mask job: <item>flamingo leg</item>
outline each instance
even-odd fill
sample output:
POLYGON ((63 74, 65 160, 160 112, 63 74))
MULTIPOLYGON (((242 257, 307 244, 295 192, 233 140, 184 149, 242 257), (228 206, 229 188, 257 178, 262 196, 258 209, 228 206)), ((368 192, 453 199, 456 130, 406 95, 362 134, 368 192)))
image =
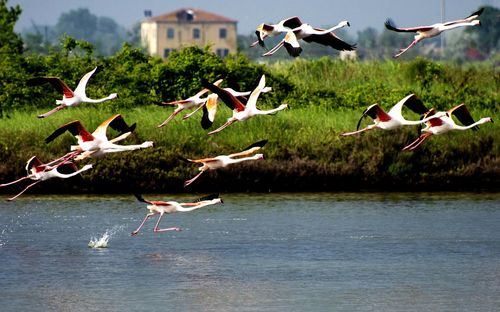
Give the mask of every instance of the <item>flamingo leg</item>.
POLYGON ((61 157, 46 164, 47 166, 47 170, 51 170, 60 166, 71 162, 75 157, 81 153, 81 150, 76 150, 78 151, 71 152, 61 157), (51 167, 52 164, 56 164, 52 166, 51 167))
POLYGON ((23 177, 14 181, 8 183, 0 184, 0 187, 2 187, 14 184, 29 178, 30 177, 27 176, 23 177))
POLYGON ((370 126, 363 128, 363 129, 351 132, 343 133, 342 132, 341 136, 349 136, 357 134, 363 132, 373 129, 375 127, 369 127, 370 126))
POLYGON ((176 231, 180 231, 181 229, 177 227, 173 227, 164 229, 159 229, 159 224, 163 216, 163 214, 160 214, 160 215, 155 226, 153 231, 156 232, 162 232, 175 230, 176 231))
POLYGON ((394 58, 396 58, 403 54, 404 53, 409 49, 415 45, 418 41, 416 40, 414 40, 407 48, 399 50, 401 51, 395 55, 394 54, 394 58))
POLYGON ((33 186, 40 182, 40 179, 39 181, 35 181, 35 182, 29 185, 22 191, 15 196, 8 199, 6 200, 8 201, 12 201, 14 200, 22 194, 27 190, 33 186))
POLYGON ((61 105, 57 106, 53 109, 48 112, 45 113, 37 116, 39 118, 44 118, 51 115, 56 112, 66 107, 66 105, 61 105))
POLYGON ((158 128, 162 128, 164 126, 173 118, 182 110, 180 109, 176 109, 164 122, 159 125, 158 124, 158 128))
POLYGON ((201 171, 201 172, 197 174, 197 175, 190 179, 184 182, 184 187, 187 187, 188 186, 196 180, 204 171, 201 171))
POLYGON ((423 143, 431 134, 432 133, 427 133, 429 134, 424 135, 418 143, 410 148, 409 150, 413 150, 415 149, 423 143))
POLYGON ((235 122, 233 121, 229 121, 227 122, 220 127, 208 133, 208 135, 211 135, 217 133, 221 131, 233 123, 235 122))
POLYGON ((133 236, 137 235, 139 231, 143 226, 148 219, 154 215, 154 213, 148 213, 145 217, 142 222, 136 230, 131 233, 131 236, 133 236))
POLYGON ((270 50, 261 56, 270 56, 272 55, 283 46, 285 41, 283 40, 274 47, 270 50))
POLYGON ((205 104, 204 102, 202 105, 198 106, 195 110, 188 114, 187 114, 184 116, 183 117, 184 120, 189 118, 190 117, 202 108, 205 104))
POLYGON ((431 135, 431 133, 424 133, 411 143, 402 149, 403 151, 408 150, 413 150, 423 143, 423 141, 431 135))
POLYGON ((258 41, 254 41, 254 42, 250 44, 250 47, 255 47, 258 43, 259 45, 259 41, 257 40, 258 41))
POLYGON ((71 159, 73 155, 76 152, 70 152, 66 154, 65 155, 50 162, 45 165, 49 166, 62 160, 64 161, 68 159, 71 159))

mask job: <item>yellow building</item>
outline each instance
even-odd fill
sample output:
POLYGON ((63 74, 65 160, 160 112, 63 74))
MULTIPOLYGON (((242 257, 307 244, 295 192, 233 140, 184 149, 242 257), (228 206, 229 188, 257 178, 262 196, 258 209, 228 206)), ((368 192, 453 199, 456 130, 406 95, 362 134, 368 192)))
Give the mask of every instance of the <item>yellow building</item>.
POLYGON ((179 9, 179 10, 153 17, 149 17, 141 23, 141 38, 143 46, 146 48, 150 55, 157 55, 166 58, 172 50, 180 49, 186 46, 196 45, 201 47, 209 44, 217 55, 222 57, 237 51, 237 38, 236 21, 225 17, 197 9, 179 9))

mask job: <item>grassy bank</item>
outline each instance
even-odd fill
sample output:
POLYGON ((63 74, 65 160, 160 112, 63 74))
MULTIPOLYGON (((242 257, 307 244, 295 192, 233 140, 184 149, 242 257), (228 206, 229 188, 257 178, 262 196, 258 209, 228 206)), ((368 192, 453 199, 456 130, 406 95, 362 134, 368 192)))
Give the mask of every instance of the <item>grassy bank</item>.
MULTIPOLYGON (((354 137, 341 137, 340 133, 354 130, 363 110, 375 102, 387 109, 409 93, 415 93, 429 107, 446 110, 460 103, 466 103, 474 118, 489 116, 498 121, 500 76, 494 64, 480 63, 463 66, 434 62, 420 58, 409 61, 343 62, 327 58, 306 61, 299 58, 289 62, 264 65, 251 62, 240 55, 220 59, 206 50, 190 48, 173 53, 166 62, 144 55, 141 51, 124 46, 123 50, 109 58, 76 57, 63 53, 46 57, 40 56, 27 57, 11 64, 22 69, 9 71, 0 103, 4 113, 0 121, 0 181, 9 181, 24 175, 25 162, 34 154, 45 162, 64 154, 76 140, 68 133, 46 146, 44 139, 62 124, 78 118, 91 131, 113 114, 121 113, 129 124, 138 123, 135 133, 122 143, 131 144, 152 140, 156 145, 153 149, 109 155, 101 159, 91 160, 95 168, 84 173, 83 179, 46 181, 31 191, 65 192, 77 190, 106 193, 116 192, 269 191, 407 190, 499 190, 500 156, 498 123, 482 125, 479 131, 456 132, 434 137, 414 152, 402 152, 401 148, 418 136, 416 127, 392 131, 374 131, 354 137), (156 128, 174 109, 155 106, 152 102, 185 98, 199 91, 201 79, 215 80, 224 76, 223 85, 239 90, 252 90, 262 74, 266 74, 266 82, 274 90, 259 97, 259 107, 270 108, 286 102, 292 108, 273 116, 261 116, 231 126, 220 133, 210 136, 198 125, 201 113, 185 122, 179 116, 162 129, 156 128), (25 80, 38 75, 57 75, 73 83, 90 68, 98 66, 102 69, 90 80, 87 95, 98 98, 114 91, 120 95, 119 99, 99 104, 84 104, 76 108, 63 110, 43 120, 37 119, 37 115, 46 111, 59 95, 42 87, 30 88, 25 85, 25 80), (178 156, 196 159, 239 151, 252 143, 266 138, 270 142, 264 147, 265 161, 242 163, 232 168, 206 173, 186 190, 182 182, 198 173, 197 166, 179 161, 178 156)), ((231 113, 221 103, 214 128, 220 126, 231 113)), ((0 189, 10 193, 19 190, 19 186, 0 189)), ((409 119, 419 118, 405 110, 404 114, 409 119)))
MULTIPOLYGON (((109 155, 100 159, 86 161, 94 164, 94 168, 84 174, 82 179, 56 180, 46 181, 32 191, 67 192, 78 190, 95 193, 153 192, 230 191, 329 191, 352 190, 480 190, 499 191, 500 155, 498 123, 483 125, 479 131, 456 132, 434 137, 414 152, 402 152, 401 148, 417 136, 416 127, 392 131, 374 131, 353 137, 340 137, 340 133, 353 130, 363 109, 327 108, 323 106, 293 107, 274 116, 260 116, 241 123, 236 123, 220 133, 210 136, 199 125, 201 113, 183 122, 179 116, 162 129, 156 128, 173 110, 151 105, 130 109, 119 109, 128 123, 137 123, 135 134, 122 143, 132 144, 150 140, 155 141, 155 148, 109 155), (186 190, 181 183, 197 173, 197 166, 179 161, 177 157, 202 158, 237 151, 260 139, 268 139, 269 143, 262 149, 266 160, 242 164, 215 172, 208 172, 186 190)), ((47 145, 43 140, 59 126, 77 118, 91 131, 112 114, 118 113, 111 102, 97 105, 83 105, 75 109, 67 109, 43 120, 35 118, 39 111, 13 112, 0 123, 0 181, 9 181, 24 175, 25 161, 35 154, 44 162, 66 153, 76 140, 68 133, 47 145)), ((471 108, 473 117, 490 116, 498 120, 495 110, 471 108)), ((215 127, 224 122, 230 111, 220 107, 215 127)), ((20 190, 20 186, 4 188, 0 191, 11 193, 20 190)), ((413 114, 407 118, 417 118, 413 114)))

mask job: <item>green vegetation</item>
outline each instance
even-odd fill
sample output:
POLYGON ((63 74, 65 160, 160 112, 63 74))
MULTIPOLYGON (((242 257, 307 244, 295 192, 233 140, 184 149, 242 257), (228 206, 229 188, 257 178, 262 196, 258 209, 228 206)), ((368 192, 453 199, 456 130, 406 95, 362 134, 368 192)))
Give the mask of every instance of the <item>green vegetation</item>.
MULTIPOLYGON (((77 189, 97 193, 142 191, 147 192, 220 191, 288 191, 386 190, 483 190, 498 191, 498 179, 500 175, 500 153, 498 123, 483 125, 479 130, 454 133, 433 137, 415 152, 402 152, 401 148, 418 135, 416 127, 393 131, 371 131, 355 137, 340 137, 340 133, 353 130, 365 107, 377 102, 387 109, 409 93, 416 93, 427 106, 444 110, 462 102, 466 103, 475 119, 488 116, 498 121, 498 94, 500 78, 497 67, 485 62, 460 65, 436 62, 421 58, 405 61, 342 62, 325 57, 314 60, 298 59, 266 66, 254 63, 240 53, 222 60, 206 49, 191 47, 172 53, 167 62, 146 55, 139 49, 126 45, 110 57, 95 57, 91 44, 67 37, 61 43, 62 48, 47 55, 23 54, 19 39, 11 31, 19 13, 16 9, 4 10, 5 0, 0 0, 0 27, 9 31, 3 33, 0 50, 6 57, 0 59, 0 181, 10 181, 25 174, 24 167, 27 160, 35 154, 44 162, 63 155, 76 140, 68 133, 47 145, 43 140, 58 127, 68 121, 79 119, 91 131, 113 114, 121 113, 129 124, 137 122, 137 130, 122 144, 133 144, 151 140, 155 142, 155 148, 138 151, 120 153, 89 161, 95 166, 80 179, 47 181, 31 191, 69 192, 77 189), (286 102, 292 107, 273 116, 261 116, 231 126, 220 133, 210 136, 199 126, 200 113, 185 121, 179 115, 163 129, 156 128, 174 109, 154 105, 154 101, 167 101, 188 97, 201 90, 201 79, 215 80, 224 77, 223 86, 241 90, 252 90, 263 73, 273 91, 259 97, 258 107, 270 108, 286 102), (63 110, 45 119, 36 119, 37 115, 51 108, 60 95, 49 87, 29 87, 24 83, 29 78, 48 75, 61 77, 73 88, 82 76, 97 65, 100 69, 88 82, 87 94, 95 99, 117 91, 119 99, 98 104, 87 104, 63 110), (182 162, 177 157, 200 158, 235 152, 262 138, 270 141, 263 149, 266 159, 207 173, 186 190, 181 182, 197 173, 196 165, 182 162)), ((214 128, 222 124, 231 112, 221 103, 214 128)), ((408 119, 418 119, 417 115, 404 111, 408 119)), ((1 188, 0 192, 14 192, 13 187, 1 188)))

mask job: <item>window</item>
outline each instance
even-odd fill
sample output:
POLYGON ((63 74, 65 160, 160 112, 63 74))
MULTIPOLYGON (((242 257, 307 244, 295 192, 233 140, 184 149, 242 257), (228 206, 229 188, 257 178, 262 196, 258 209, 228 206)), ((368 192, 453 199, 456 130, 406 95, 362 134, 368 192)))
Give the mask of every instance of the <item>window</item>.
POLYGON ((164 49, 163 57, 165 58, 168 57, 171 51, 171 49, 164 49))
POLYGON ((221 39, 225 39, 227 36, 227 29, 225 28, 220 28, 219 31, 219 38, 221 39))
POLYGON ((172 39, 174 38, 174 34, 175 32, 173 28, 168 28, 167 31, 167 37, 168 39, 172 39))
POLYGON ((218 49, 217 48, 216 53, 219 57, 226 57, 229 53, 229 49, 218 49))
POLYGON ((193 31, 193 39, 199 39, 200 37, 200 29, 196 28, 194 28, 193 31))

